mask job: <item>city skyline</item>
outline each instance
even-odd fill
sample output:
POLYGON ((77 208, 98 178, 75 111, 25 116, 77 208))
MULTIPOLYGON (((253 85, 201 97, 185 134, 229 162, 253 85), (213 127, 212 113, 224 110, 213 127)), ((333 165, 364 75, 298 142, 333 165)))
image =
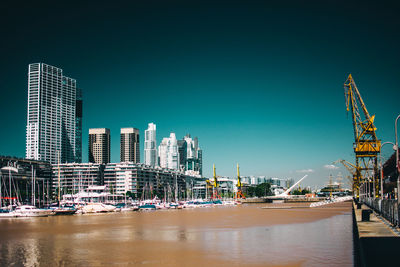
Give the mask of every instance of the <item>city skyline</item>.
MULTIPOLYGON (((339 170, 347 177, 347 170, 334 168, 331 163, 340 158, 354 162, 352 125, 350 115, 346 115, 343 91, 343 84, 348 74, 352 74, 370 113, 376 115, 375 123, 379 140, 394 142, 394 120, 400 112, 398 106, 400 78, 398 74, 400 58, 397 48, 399 43, 397 5, 349 2, 325 3, 262 3, 251 1, 246 5, 241 3, 206 5, 201 9, 197 3, 170 4, 159 2, 156 9, 148 3, 137 3, 112 11, 100 5, 93 7, 89 5, 71 13, 71 6, 54 13, 59 6, 44 8, 44 4, 9 7, 8 15, 1 18, 9 27, 5 29, 2 50, 14 52, 6 54, 0 68, 4 78, 1 90, 3 96, 0 103, 4 129, 0 134, 0 154, 24 157, 27 96, 27 65, 34 62, 41 62, 60 67, 79 81, 79 87, 83 89, 83 118, 82 162, 88 162, 88 128, 105 127, 111 130, 111 162, 119 162, 119 128, 132 124, 143 133, 150 121, 156 123, 158 137, 168 136, 173 131, 178 138, 190 133, 199 137, 204 151, 203 172, 206 177, 212 176, 212 163, 216 164, 218 175, 235 177, 236 163, 240 163, 242 175, 301 178, 302 173, 309 173, 304 185, 322 185, 326 183, 331 172, 335 177, 339 170), (61 28, 49 35, 48 19, 60 22, 61 28), (29 14, 34 7, 38 14, 29 14), (37 30, 33 31, 25 25, 31 25, 37 30), (74 14, 74 20, 70 20, 68 14, 74 14), (352 16, 347 13, 353 9, 352 16)), ((382 155, 387 158, 392 152, 390 146, 385 146, 382 155)), ((142 137, 140 152, 144 151, 142 137)))

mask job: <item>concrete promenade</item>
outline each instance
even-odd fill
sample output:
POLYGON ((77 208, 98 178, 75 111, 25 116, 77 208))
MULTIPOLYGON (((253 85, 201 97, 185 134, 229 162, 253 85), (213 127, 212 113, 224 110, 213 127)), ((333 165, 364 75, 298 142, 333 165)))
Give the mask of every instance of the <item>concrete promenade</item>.
POLYGON ((361 205, 361 209, 357 209, 357 205, 353 202, 354 237, 355 261, 355 266, 398 266, 399 262, 398 256, 400 245, 400 236, 398 231, 394 228, 384 219, 374 212, 366 205, 361 205), (369 217, 368 221, 362 219, 363 209, 365 218, 366 220, 366 211, 370 211, 369 217))

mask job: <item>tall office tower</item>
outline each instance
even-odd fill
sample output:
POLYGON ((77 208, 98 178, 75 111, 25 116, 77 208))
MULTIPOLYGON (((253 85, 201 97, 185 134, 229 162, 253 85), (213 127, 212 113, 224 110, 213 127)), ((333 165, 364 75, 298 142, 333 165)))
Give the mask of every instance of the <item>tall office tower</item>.
POLYGON ((177 141, 178 145, 179 161, 180 159, 179 163, 180 169, 184 168, 185 165, 186 167, 187 151, 187 144, 185 140, 183 139, 184 140, 179 140, 177 141))
POLYGON ((163 138, 163 139, 159 147, 159 151, 160 165, 161 167, 170 169, 179 170, 179 160, 178 145, 175 133, 171 133, 169 138, 163 138))
POLYGON ((104 164, 106 163, 110 163, 110 130, 105 128, 92 128, 94 129, 89 129, 89 162, 96 163, 104 164))
POLYGON ((139 130, 135 128, 121 128, 120 152, 120 158, 121 162, 129 162, 140 163, 140 155, 139 134, 139 130))
POLYGON ((82 161, 82 127, 83 111, 83 107, 82 92, 80 88, 76 88, 76 120, 75 118, 76 125, 75 134, 76 132, 75 143, 75 162, 77 163, 81 163, 82 161))
POLYGON ((180 162, 180 168, 186 171, 191 171, 196 173, 202 175, 202 151, 199 147, 198 143, 198 139, 196 136, 193 140, 190 135, 191 134, 187 134, 182 140, 178 140, 178 147, 180 162))
POLYGON ((160 167, 164 168, 168 168, 168 148, 169 138, 163 138, 160 144, 158 149, 159 157, 159 163, 160 167))
POLYGON ((175 134, 176 133, 171 133, 170 136, 169 140, 168 155, 168 168, 172 169, 179 170, 179 157, 177 141, 175 134))
POLYGON ((76 80, 63 75, 63 70, 59 68, 42 63, 29 64, 28 77, 28 103, 27 118, 26 141, 26 158, 30 159, 47 161, 54 164, 58 162, 58 155, 60 155, 60 163, 76 161, 76 80))
POLYGON ((144 150, 145 164, 146 165, 154 167, 157 166, 157 159, 156 138, 156 124, 152 123, 148 123, 148 128, 149 129, 145 130, 145 146, 144 150))

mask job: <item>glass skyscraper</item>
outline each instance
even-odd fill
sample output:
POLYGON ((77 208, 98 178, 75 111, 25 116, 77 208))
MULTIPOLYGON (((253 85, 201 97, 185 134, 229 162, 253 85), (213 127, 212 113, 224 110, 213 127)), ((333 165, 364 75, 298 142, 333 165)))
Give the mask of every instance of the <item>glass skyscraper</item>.
POLYGON ((76 85, 76 80, 63 75, 63 70, 59 68, 42 63, 29 64, 28 79, 28 103, 27 118, 26 141, 26 158, 30 159, 47 161, 54 164, 58 162, 58 151, 61 163, 76 161, 76 152, 77 148, 76 137, 76 106, 77 102, 76 85))
POLYGON ((177 170, 179 170, 179 158, 178 145, 175 133, 170 133, 170 137, 168 138, 163 138, 162 142, 160 143, 159 150, 159 157, 160 167, 165 168, 177 170))
POLYGON ((82 161, 82 128, 83 110, 83 106, 82 91, 79 87, 76 90, 76 132, 75 137, 76 135, 75 146, 75 156, 76 154, 75 161, 77 163, 81 163, 82 161))
POLYGON ((198 137, 192 138, 188 133, 182 140, 178 140, 178 146, 180 165, 180 169, 184 169, 186 171, 191 171, 198 174, 202 175, 202 151, 199 146, 198 137))
POLYGON ((152 123, 148 123, 148 128, 149 129, 145 130, 145 144, 144 151, 145 165, 151 166, 154 167, 158 165, 157 163, 157 159, 156 138, 156 124, 152 123))

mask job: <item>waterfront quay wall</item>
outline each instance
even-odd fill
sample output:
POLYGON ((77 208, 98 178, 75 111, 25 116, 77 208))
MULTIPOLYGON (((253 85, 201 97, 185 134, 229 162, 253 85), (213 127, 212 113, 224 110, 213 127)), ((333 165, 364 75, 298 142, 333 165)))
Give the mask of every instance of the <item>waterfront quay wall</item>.
POLYGON ((285 203, 293 203, 310 202, 317 202, 322 201, 328 199, 325 197, 309 197, 305 198, 299 198, 285 199, 285 203))
POLYGON ((312 202, 317 202, 322 201, 328 199, 325 197, 319 197, 307 198, 303 196, 299 196, 294 198, 280 199, 272 199, 267 197, 263 197, 257 198, 258 197, 252 198, 242 199, 241 202, 244 203, 269 203, 276 202, 293 203, 312 202))
POLYGON ((360 203, 353 202, 353 207, 352 211, 353 217, 354 254, 354 265, 363 267, 376 266, 398 266, 397 252, 400 245, 400 237, 396 229, 392 228, 388 222, 370 209, 369 207, 360 203))
POLYGON ((252 203, 266 203, 267 201, 267 199, 265 198, 245 198, 247 199, 243 199, 239 200, 242 202, 240 203, 247 203, 245 204, 252 203))

